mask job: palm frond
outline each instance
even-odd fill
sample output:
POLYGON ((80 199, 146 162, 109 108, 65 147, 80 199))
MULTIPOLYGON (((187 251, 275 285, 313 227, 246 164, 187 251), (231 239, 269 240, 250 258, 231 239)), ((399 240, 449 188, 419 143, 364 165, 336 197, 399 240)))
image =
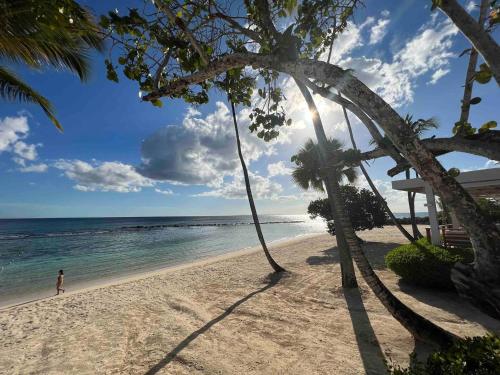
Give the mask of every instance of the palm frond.
POLYGON ((0 66, 0 97, 6 100, 15 101, 23 101, 38 104, 53 123, 61 132, 64 129, 56 118, 51 104, 48 100, 33 89, 19 78, 12 72, 5 68, 0 66))
POLYGON ((32 67, 40 68, 46 65, 50 65, 59 69, 67 69, 75 73, 83 80, 88 79, 90 70, 89 53, 91 49, 104 50, 104 45, 99 28, 88 11, 73 1, 64 3, 67 8, 59 8, 58 3, 48 0, 30 0, 4 1, 0 0, 2 12, 0 20, 3 26, 0 30, 0 57, 18 63, 22 62, 32 67))
MULTIPOLYGON (((325 177, 325 171, 321 169, 319 146, 310 139, 304 145, 292 159, 297 165, 292 174, 293 179, 297 185, 306 190, 312 188, 320 191, 324 191, 323 184, 323 180, 325 177)), ((342 143, 336 139, 332 138, 327 140, 326 146, 328 159, 325 169, 333 168, 339 174, 345 175, 349 182, 353 182, 356 178, 356 170, 353 168, 347 168, 343 170, 343 161, 340 157, 342 153, 342 143)))
POLYGON ((357 180, 358 174, 358 173, 357 169, 353 168, 349 168, 342 170, 342 174, 344 178, 345 177, 349 183, 353 183, 357 180))

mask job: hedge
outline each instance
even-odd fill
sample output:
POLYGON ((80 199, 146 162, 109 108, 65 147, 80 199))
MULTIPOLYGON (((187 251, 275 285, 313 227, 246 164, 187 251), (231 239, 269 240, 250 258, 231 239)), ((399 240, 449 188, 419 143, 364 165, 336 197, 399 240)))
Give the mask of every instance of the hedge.
POLYGON ((473 259, 473 254, 472 249, 447 249, 431 244, 424 238, 413 243, 399 246, 392 250, 385 256, 385 260, 387 267, 393 271, 405 281, 411 284, 428 287, 434 287, 446 289, 452 289, 453 285, 451 281, 450 274, 451 269, 456 262, 470 263, 473 259))

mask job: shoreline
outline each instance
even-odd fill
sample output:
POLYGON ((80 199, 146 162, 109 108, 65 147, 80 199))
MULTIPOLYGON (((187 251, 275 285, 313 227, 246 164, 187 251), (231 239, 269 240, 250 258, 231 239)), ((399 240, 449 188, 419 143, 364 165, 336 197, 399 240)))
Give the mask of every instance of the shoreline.
MULTIPOLYGON (((0 301, 0 312, 6 310, 39 302, 54 299, 58 299, 74 295, 80 293, 132 282, 193 267, 206 265, 231 258, 254 253, 262 250, 260 245, 234 249, 230 249, 221 254, 215 255, 210 255, 188 261, 161 267, 155 269, 106 278, 82 282, 73 285, 71 291, 56 295, 43 296, 39 298, 33 299, 22 297, 15 299, 10 299, 5 301, 0 301)), ((321 236, 328 233, 308 233, 286 238, 279 239, 267 242, 271 251, 273 246, 280 246, 310 238, 321 236)))

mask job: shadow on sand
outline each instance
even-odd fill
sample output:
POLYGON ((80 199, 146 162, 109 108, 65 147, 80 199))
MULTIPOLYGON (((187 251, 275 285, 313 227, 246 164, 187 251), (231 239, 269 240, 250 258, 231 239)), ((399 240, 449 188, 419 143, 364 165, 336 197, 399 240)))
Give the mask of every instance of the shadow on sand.
POLYGON ((385 374, 387 371, 382 351, 366 311, 358 288, 343 289, 344 295, 347 305, 360 354, 366 374, 385 374))
POLYGON ((311 256, 306 259, 306 263, 313 266, 331 264, 340 262, 339 261, 339 257, 337 249, 337 247, 333 247, 322 251, 322 252, 325 255, 321 256, 311 256))
POLYGON ((213 326, 224 319, 232 313, 236 308, 256 295, 269 289, 278 283, 284 275, 283 273, 278 274, 272 273, 267 276, 267 284, 263 287, 249 294, 243 298, 237 301, 230 306, 221 314, 204 325, 204 326, 193 332, 183 340, 162 359, 145 373, 145 375, 150 375, 155 374, 168 364, 185 348, 200 335, 206 332, 213 326))
MULTIPOLYGON (((366 374, 385 374, 387 371, 384 360, 384 356, 368 316, 358 288, 342 289, 347 305, 360 354, 366 374)), ((339 259, 337 246, 323 251, 324 256, 312 256, 306 259, 307 264, 314 266, 338 263, 339 259)), ((385 250, 394 248, 394 244, 373 243, 369 243, 370 247, 373 245, 376 249, 370 250, 372 260, 370 260, 380 267, 383 262, 383 257, 378 256, 382 251, 385 255, 385 250)))

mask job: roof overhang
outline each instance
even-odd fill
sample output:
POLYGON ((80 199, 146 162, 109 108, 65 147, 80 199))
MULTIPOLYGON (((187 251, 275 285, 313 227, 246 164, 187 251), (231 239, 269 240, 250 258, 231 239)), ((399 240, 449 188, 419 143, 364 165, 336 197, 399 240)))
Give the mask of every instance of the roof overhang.
MULTIPOLYGON (((460 173, 455 179, 474 197, 491 197, 500 198, 500 168, 490 168, 492 169, 487 169, 465 172, 460 173)), ((397 180, 392 182, 392 189, 420 193, 425 193, 426 182, 420 178, 413 178, 415 179, 397 180)))

